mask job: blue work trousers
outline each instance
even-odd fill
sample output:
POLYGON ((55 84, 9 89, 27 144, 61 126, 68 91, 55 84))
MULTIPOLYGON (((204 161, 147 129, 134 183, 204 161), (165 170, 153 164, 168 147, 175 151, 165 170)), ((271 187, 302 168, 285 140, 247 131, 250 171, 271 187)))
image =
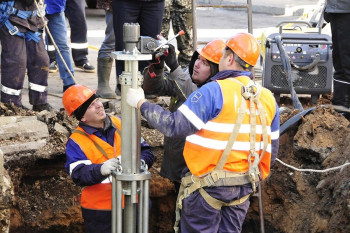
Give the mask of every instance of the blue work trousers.
MULTIPOLYGON (((72 74, 74 75, 74 69, 72 64, 72 60, 70 50, 68 43, 67 31, 67 27, 64 12, 53 14, 47 14, 46 17, 48 20, 48 27, 53 37, 55 42, 67 65, 72 74)), ((56 51, 57 62, 59 69, 60 77, 63 81, 63 86, 71 85, 75 83, 73 79, 66 68, 61 58, 56 51)))

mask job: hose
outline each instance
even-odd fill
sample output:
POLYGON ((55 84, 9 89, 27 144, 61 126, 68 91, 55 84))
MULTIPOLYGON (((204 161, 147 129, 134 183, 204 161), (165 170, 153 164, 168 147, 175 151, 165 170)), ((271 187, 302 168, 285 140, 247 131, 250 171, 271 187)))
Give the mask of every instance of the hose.
POLYGON ((299 113, 295 115, 289 119, 284 123, 281 125, 280 130, 280 136, 282 135, 297 123, 301 120, 301 117, 306 115, 316 108, 317 107, 313 107, 299 113))
POLYGON ((300 71, 310 71, 314 69, 316 65, 320 62, 321 58, 321 55, 318 53, 316 53, 314 59, 310 64, 303 66, 299 66, 297 65, 291 61, 290 62, 292 67, 300 71))
POLYGON ((285 70, 285 72, 288 77, 288 82, 291 96, 294 108, 295 108, 301 111, 301 112, 304 111, 304 110, 297 96, 294 88, 293 85, 291 74, 291 65, 289 57, 286 52, 283 46, 282 45, 282 40, 280 35, 279 35, 275 37, 275 40, 278 48, 280 52, 282 63, 285 70))

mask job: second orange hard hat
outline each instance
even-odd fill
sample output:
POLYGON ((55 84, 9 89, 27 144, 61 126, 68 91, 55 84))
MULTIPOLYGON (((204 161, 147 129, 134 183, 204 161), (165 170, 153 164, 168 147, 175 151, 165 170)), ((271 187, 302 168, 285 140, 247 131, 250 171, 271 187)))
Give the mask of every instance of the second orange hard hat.
POLYGON ((226 45, 225 46, 225 41, 221 39, 215 39, 207 44, 202 48, 201 49, 197 49, 197 52, 206 59, 214 63, 219 64, 220 59, 222 56, 222 52, 226 45))

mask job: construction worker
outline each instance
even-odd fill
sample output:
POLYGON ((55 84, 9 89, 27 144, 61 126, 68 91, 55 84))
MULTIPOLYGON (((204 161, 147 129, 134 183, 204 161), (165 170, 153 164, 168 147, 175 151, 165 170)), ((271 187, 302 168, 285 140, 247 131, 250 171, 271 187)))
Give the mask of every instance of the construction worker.
POLYGON ((23 107, 22 102, 22 92, 26 71, 28 76, 29 101, 34 111, 52 110, 52 107, 47 103, 48 69, 49 59, 46 52, 42 36, 44 21, 39 17, 44 15, 43 9, 37 9, 33 0, 15 0, 10 1, 0 1, 0 29, 1 51, 1 102, 8 104, 12 103, 19 107, 23 107))
POLYGON ((98 52, 97 65, 98 85, 98 89, 96 94, 102 98, 115 99, 117 96, 114 90, 111 89, 109 84, 112 67, 114 59, 111 58, 111 52, 115 51, 115 38, 113 26, 113 19, 112 0, 97 0, 97 8, 105 9, 105 19, 106 25, 104 42, 103 40, 102 44, 98 52))
MULTIPOLYGON (((177 219, 180 223, 181 233, 194 232, 241 232, 242 225, 249 206, 249 195, 256 190, 256 183, 266 178, 270 172, 270 167, 278 154, 279 130, 279 110, 273 95, 270 91, 251 80, 251 69, 256 65, 259 55, 259 46, 257 41, 250 33, 238 33, 228 40, 219 63, 219 72, 206 84, 190 95, 188 99, 174 113, 164 110, 160 106, 147 102, 144 97, 144 93, 141 88, 128 90, 127 101, 130 106, 138 108, 150 124, 168 137, 187 136, 183 154, 189 171, 182 179, 177 206, 181 211, 181 219, 177 213, 177 219)), ((175 226, 175 231, 179 231, 177 222, 175 226)))
MULTIPOLYGON (((193 53, 189 69, 182 69, 176 58, 175 49, 171 44, 168 50, 168 55, 165 59, 165 61, 172 71, 164 73, 164 62, 160 60, 158 65, 156 61, 144 72, 144 79, 143 88, 146 94, 164 96, 172 96, 171 103, 169 110, 172 112, 176 111, 185 101, 190 94, 209 81, 219 70, 218 64, 222 55, 222 51, 225 46, 225 41, 221 39, 217 39, 210 42, 201 49, 199 49, 193 53), (156 76, 154 77, 150 76, 153 72, 156 76)), ((185 161, 182 155, 186 139, 185 137, 171 138, 164 136, 164 155, 160 172, 161 175, 171 180, 174 184, 176 193, 178 193, 181 181, 181 173, 186 167, 185 161)))
POLYGON ((185 32, 183 36, 176 37, 177 43, 177 47, 179 51, 178 60, 179 64, 183 67, 187 67, 191 59, 193 49, 192 34, 192 0, 165 0, 165 5, 164 14, 162 22, 162 28, 161 33, 163 37, 168 38, 170 27, 170 21, 172 22, 172 26, 175 35, 179 33, 182 29, 185 32))
MULTIPOLYGON (((66 169, 75 184, 80 186, 84 186, 81 196, 81 204, 86 232, 97 233, 111 233, 111 183, 112 179, 111 174, 117 167, 120 163, 121 143, 121 122, 119 118, 112 116, 106 115, 103 105, 97 97, 94 91, 82 85, 73 85, 64 92, 62 99, 64 107, 69 116, 74 115, 79 121, 79 125, 69 138, 66 148, 66 169)), ((153 165, 154 157, 147 143, 141 139, 141 157, 150 168, 153 165)))
POLYGON ((350 105, 350 46, 349 42, 350 38, 350 32, 347 28, 350 21, 350 0, 345 1, 331 0, 327 0, 326 4, 324 17, 326 21, 330 23, 332 35, 332 44, 333 50, 332 54, 334 71, 333 88, 333 93, 332 104, 345 107, 348 113, 345 113, 344 116, 350 119, 350 115, 349 111, 350 105))
MULTIPOLYGON (((57 56, 57 59, 58 71, 63 83, 63 92, 76 83, 75 82, 73 77, 74 73, 74 69, 68 42, 66 21, 64 13, 65 10, 66 0, 45 0, 46 8, 46 17, 48 20, 47 26, 64 60, 62 60, 58 53, 54 48, 54 46, 47 43, 46 44, 49 56, 51 50, 55 55, 55 60, 57 56), (68 69, 66 68, 65 64, 67 65, 68 69)), ((47 42, 50 41, 50 38, 47 31, 47 42)), ((56 66, 56 60, 55 63, 56 66)))

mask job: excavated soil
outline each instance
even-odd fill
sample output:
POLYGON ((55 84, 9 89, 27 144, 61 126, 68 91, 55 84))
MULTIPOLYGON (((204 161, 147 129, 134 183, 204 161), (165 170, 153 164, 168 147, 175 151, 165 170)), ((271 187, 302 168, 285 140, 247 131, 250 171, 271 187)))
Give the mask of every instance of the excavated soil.
MULTIPOLYGON (((62 125, 70 132, 75 128, 77 122, 68 117, 64 112, 58 112, 54 114, 50 113, 41 118, 48 126, 50 135, 47 145, 39 151, 30 151, 4 156, 5 168, 11 178, 13 189, 10 232, 63 233, 83 233, 82 218, 79 205, 79 198, 80 188, 74 185, 64 169, 65 158, 64 147, 67 137, 54 130, 55 123, 62 125), (13 155, 23 159, 13 160, 13 155), (48 156, 36 156, 44 153, 48 156)), ((270 177, 262 183, 261 189, 265 232, 289 233, 300 232, 350 232, 350 166, 327 172, 296 171, 287 167, 276 161, 272 169, 270 177)), ((341 165, 350 161, 350 130, 349 121, 331 107, 322 105, 330 103, 330 96, 326 95, 319 99, 316 109, 302 118, 301 122, 282 135, 280 141, 279 159, 288 164, 299 169, 316 169, 321 170, 341 165)), ((149 144, 157 158, 156 162, 150 170, 152 174, 150 193, 152 204, 150 212, 150 233, 165 233, 172 232, 172 224, 176 198, 173 185, 170 181, 160 176, 159 171, 163 153, 163 136, 156 130, 151 128, 146 122, 142 121, 142 135, 149 144)), ((259 199, 255 194, 251 199, 251 205, 241 232, 260 232, 259 199)), ((288 97, 281 97, 280 105, 284 110, 281 114, 281 125, 297 113, 288 97)), ((12 106, 7 106, 0 104, 0 116, 11 115, 31 116, 38 114, 29 110, 22 110, 12 106)), ((307 98, 300 98, 305 110, 315 105, 307 98)))

